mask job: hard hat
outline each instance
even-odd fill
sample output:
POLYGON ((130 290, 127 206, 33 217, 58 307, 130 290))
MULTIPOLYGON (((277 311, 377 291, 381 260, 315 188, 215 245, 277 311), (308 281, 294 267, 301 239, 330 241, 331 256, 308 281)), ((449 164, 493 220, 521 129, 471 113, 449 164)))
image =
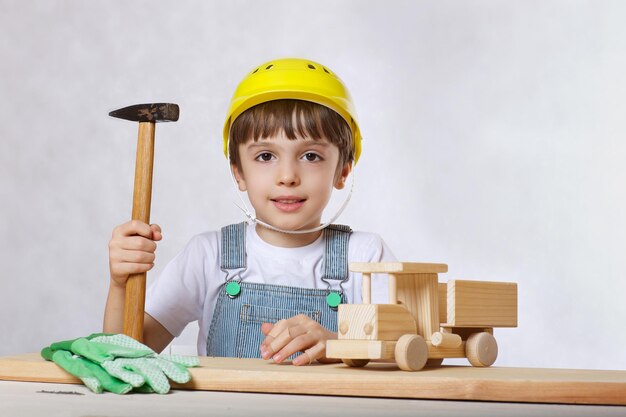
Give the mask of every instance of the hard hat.
POLYGON ((231 126, 235 119, 245 111, 259 104, 280 99, 295 99, 313 102, 327 107, 338 113, 348 124, 352 132, 355 164, 358 160, 361 152, 361 136, 352 99, 347 89, 341 80, 325 66, 309 60, 294 58, 288 58, 270 61, 259 66, 247 75, 239 84, 232 98, 226 119, 223 132, 224 140, 224 152, 228 158, 228 141, 231 126))

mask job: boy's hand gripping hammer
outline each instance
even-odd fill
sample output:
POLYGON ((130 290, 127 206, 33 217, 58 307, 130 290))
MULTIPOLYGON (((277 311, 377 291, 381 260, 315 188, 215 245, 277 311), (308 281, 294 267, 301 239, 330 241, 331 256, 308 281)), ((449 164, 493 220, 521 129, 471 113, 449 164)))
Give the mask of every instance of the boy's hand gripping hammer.
MULTIPOLYGON (((179 116, 179 105, 170 103, 152 103, 135 105, 112 111, 108 116, 139 122, 139 126, 136 159, 133 200, 132 219, 141 221, 148 224, 150 216, 155 132, 155 126, 156 122, 177 121, 179 116)), ((130 274, 126 285, 123 333, 141 342, 143 338, 144 310, 145 303, 146 273, 130 274)))

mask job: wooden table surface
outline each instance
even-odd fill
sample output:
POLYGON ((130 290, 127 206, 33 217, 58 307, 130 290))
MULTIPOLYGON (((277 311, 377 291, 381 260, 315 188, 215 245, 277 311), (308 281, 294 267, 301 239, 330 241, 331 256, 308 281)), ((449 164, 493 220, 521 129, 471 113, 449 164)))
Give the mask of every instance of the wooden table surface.
MULTIPOLYGON (((201 367, 191 369, 192 381, 176 388, 194 390, 337 396, 455 400, 575 404, 626 405, 626 371, 602 371, 522 368, 475 368, 467 366, 446 366, 414 372, 399 371, 394 365, 381 363, 371 364, 364 368, 349 368, 342 364, 296 367, 289 365, 279 365, 258 359, 242 359, 201 357, 201 367)), ((52 363, 43 361, 37 353, 0 358, 0 380, 67 383, 76 385, 79 381, 52 363)), ((625 416, 626 407, 617 407, 625 416)))

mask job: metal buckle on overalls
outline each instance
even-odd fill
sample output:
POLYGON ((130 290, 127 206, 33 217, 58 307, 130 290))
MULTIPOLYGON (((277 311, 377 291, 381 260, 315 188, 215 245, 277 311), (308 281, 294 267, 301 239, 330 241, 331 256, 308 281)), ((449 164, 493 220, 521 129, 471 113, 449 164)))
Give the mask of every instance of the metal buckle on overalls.
POLYGON ((225 292, 228 297, 232 299, 236 298, 240 295, 241 291, 241 284, 240 286, 241 278, 240 274, 247 268, 243 268, 238 270, 233 276, 234 277, 229 277, 229 271, 222 269, 226 274, 225 292))

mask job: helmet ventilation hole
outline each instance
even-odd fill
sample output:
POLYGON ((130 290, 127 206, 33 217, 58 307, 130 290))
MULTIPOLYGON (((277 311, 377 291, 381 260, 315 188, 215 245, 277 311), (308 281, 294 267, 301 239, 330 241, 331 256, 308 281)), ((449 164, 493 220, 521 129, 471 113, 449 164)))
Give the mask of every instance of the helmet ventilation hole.
POLYGON ((311 69, 315 70, 316 68, 314 65, 310 64, 308 64, 308 68, 311 69))
POLYGON ((268 65, 265 69, 268 70, 272 68, 273 66, 273 64, 268 65))
POLYGON ((331 74, 329 70, 328 70, 324 67, 322 67, 325 72, 329 74, 331 74))

